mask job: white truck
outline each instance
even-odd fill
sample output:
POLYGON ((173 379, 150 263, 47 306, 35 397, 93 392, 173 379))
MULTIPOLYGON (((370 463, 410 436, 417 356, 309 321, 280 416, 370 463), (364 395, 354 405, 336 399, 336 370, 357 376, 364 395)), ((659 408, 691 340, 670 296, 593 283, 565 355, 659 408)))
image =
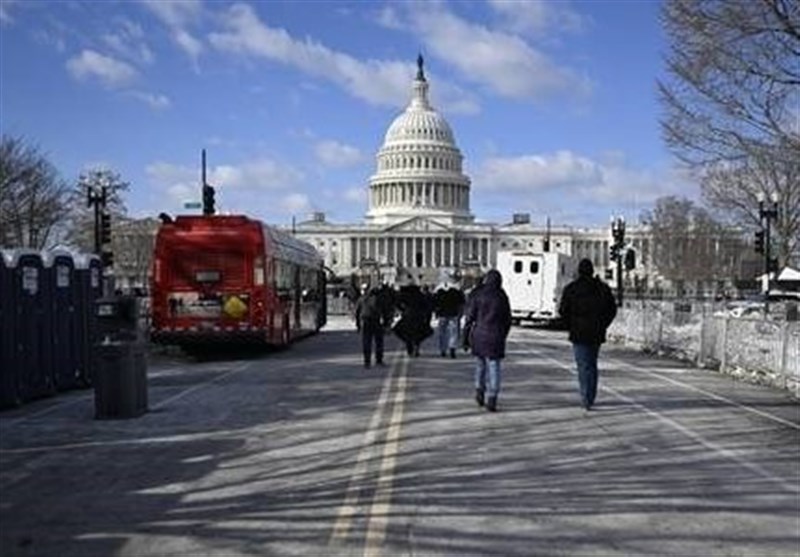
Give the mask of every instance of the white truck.
POLYGON ((548 324, 556 324, 558 320, 558 306, 564 287, 576 277, 577 258, 565 254, 549 252, 539 253, 527 251, 500 251, 497 255, 497 269, 503 277, 503 287, 509 298, 512 315, 512 321, 516 324, 526 321, 548 324))

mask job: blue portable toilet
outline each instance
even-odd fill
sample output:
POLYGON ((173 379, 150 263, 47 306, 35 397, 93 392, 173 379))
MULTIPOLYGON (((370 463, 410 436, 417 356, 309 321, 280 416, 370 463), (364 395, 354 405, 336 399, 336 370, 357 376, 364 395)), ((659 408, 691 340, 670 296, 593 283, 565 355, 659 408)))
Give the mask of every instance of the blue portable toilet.
POLYGON ((28 249, 16 249, 11 252, 12 270, 12 286, 15 302, 15 315, 13 321, 17 337, 16 365, 21 376, 18 384, 20 389, 19 394, 23 402, 42 397, 52 395, 55 391, 52 362, 51 333, 51 321, 49 314, 50 297, 45 279, 43 260, 40 252, 28 249))
POLYGON ((17 407, 21 402, 19 386, 19 373, 20 369, 16 361, 17 352, 15 320, 16 316, 13 282, 13 263, 11 251, 0 250, 0 408, 17 407))
POLYGON ((57 390, 62 391, 77 387, 78 381, 78 337, 78 315, 76 311, 76 297, 77 285, 74 261, 71 253, 63 250, 55 250, 42 252, 46 287, 49 293, 50 302, 48 306, 50 320, 52 364, 54 384, 57 390))
POLYGON ((77 348, 78 376, 78 386, 83 387, 90 387, 92 383, 93 372, 92 365, 92 346, 97 340, 96 310, 95 301, 102 296, 102 264, 100 258, 94 254, 81 254, 74 257, 77 290, 76 301, 76 313, 78 317, 78 327, 76 344, 77 348))

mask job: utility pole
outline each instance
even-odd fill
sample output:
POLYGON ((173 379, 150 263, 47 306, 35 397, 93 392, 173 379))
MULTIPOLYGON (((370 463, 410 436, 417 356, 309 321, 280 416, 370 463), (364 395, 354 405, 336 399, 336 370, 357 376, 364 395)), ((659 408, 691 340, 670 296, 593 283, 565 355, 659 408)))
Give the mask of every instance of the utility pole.
POLYGON ((759 207, 759 214, 761 225, 761 230, 756 232, 756 252, 763 253, 764 259, 764 271, 766 278, 765 309, 765 319, 769 313, 770 278, 770 274, 777 271, 778 266, 777 259, 773 259, 771 255, 771 221, 778 218, 778 204, 779 198, 776 192, 771 195, 771 201, 767 207, 765 196, 762 192, 758 197, 759 207))

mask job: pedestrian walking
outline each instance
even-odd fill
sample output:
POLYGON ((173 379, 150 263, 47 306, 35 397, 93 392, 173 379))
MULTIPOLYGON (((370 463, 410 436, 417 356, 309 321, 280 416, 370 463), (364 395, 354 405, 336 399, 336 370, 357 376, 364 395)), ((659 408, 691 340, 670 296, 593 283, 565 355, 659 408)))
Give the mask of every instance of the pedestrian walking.
POLYGON ((441 356, 445 358, 448 352, 451 358, 455 358, 459 335, 459 327, 465 303, 465 295, 457 285, 449 281, 445 281, 434 293, 433 302, 434 311, 438 320, 437 329, 437 338, 441 356))
POLYGON ((506 339, 511 327, 511 312, 508 298, 502 287, 502 275, 496 270, 492 269, 485 276, 481 287, 472 294, 465 325, 470 332, 469 342, 476 361, 474 379, 477 404, 494 413, 497 409, 497 403, 501 385, 501 360, 505 357, 506 339))
POLYGON ((397 307, 400 311, 401 317, 393 328, 394 334, 405 343, 408 355, 415 357, 419 356, 420 343, 433 334, 430 324, 431 318, 431 304, 418 285, 411 283, 401 287, 398 293, 396 301, 397 307))
POLYGON ((373 345, 376 365, 383 365, 384 351, 384 330, 387 325, 386 320, 389 314, 385 307, 378 287, 372 287, 356 302, 355 317, 357 327, 361 334, 364 368, 371 368, 373 345))
POLYGON ((617 314, 616 303, 608 285, 595 276, 592 262, 588 259, 581 259, 578 268, 578 278, 565 287, 559 306, 559 313, 569 332, 569 339, 572 344, 577 370, 581 404, 587 413, 595 403, 598 380, 598 369, 597 364, 600 346, 606 339, 606 331, 617 314))

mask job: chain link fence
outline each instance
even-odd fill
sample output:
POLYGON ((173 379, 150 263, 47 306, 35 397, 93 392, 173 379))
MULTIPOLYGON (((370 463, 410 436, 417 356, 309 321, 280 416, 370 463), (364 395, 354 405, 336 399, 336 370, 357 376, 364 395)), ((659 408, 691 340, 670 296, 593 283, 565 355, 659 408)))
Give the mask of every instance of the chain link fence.
POLYGON ((787 320, 786 315, 793 312, 783 304, 774 304, 767 320, 761 315, 738 317, 731 310, 717 304, 642 300, 629 302, 620 312, 607 333, 611 341, 635 347, 650 352, 694 362, 701 367, 713 369, 746 379, 786 389, 800 399, 800 322, 787 320))

